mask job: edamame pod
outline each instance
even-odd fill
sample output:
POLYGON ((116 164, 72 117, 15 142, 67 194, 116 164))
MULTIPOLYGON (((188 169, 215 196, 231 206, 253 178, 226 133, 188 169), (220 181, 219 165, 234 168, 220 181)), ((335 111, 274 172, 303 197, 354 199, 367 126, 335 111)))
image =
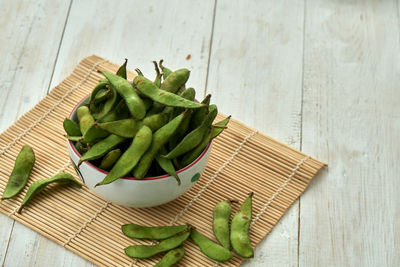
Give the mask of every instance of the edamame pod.
POLYGON ((77 141, 76 145, 75 143, 75 147, 82 156, 88 149, 87 145, 83 143, 82 143, 81 139, 80 141, 77 141))
POLYGON ((207 106, 209 106, 211 95, 212 94, 208 94, 203 100, 201 103, 205 105, 206 105, 206 107, 199 109, 195 110, 193 115, 191 119, 190 126, 191 129, 195 129, 200 126, 201 122, 202 123, 208 112, 208 110, 207 106))
POLYGON ((215 124, 212 128, 211 139, 213 139, 219 135, 221 133, 222 133, 225 128, 229 122, 231 117, 232 116, 228 116, 227 118, 215 124))
POLYGON ((66 138, 71 141, 78 142, 83 140, 83 137, 81 136, 69 136, 65 135, 66 138))
POLYGON ((135 119, 143 119, 146 113, 146 109, 144 104, 142 100, 137 94, 130 83, 126 80, 116 75, 112 74, 108 72, 103 72, 103 74, 108 80, 111 84, 122 97, 124 99, 131 114, 135 119))
POLYGON ((159 63, 161 69, 163 73, 163 76, 164 80, 168 78, 168 77, 172 72, 173 71, 169 69, 162 65, 163 61, 162 58, 159 63))
POLYGON ((74 178, 71 174, 65 173, 60 173, 48 179, 47 179, 35 181, 29 188, 22 202, 21 206, 18 211, 19 214, 22 210, 35 195, 43 190, 48 184, 56 182, 59 183, 69 183, 74 185, 80 188, 83 186, 76 180, 74 178))
POLYGON ((103 102, 108 99, 112 92, 110 89, 101 89, 97 94, 94 99, 93 102, 95 106, 103 102))
POLYGON ((146 78, 142 76, 137 76, 133 81, 136 88, 145 95, 155 101, 165 105, 170 106, 188 108, 200 108, 204 106, 204 105, 193 101, 187 100, 179 96, 161 89, 159 88, 146 78))
POLYGON ((161 85, 160 89, 164 90, 168 92, 175 93, 185 84, 188 79, 190 75, 190 71, 187 69, 183 68, 173 72, 166 78, 164 80, 162 84, 161 85))
POLYGON ((75 122, 67 118, 66 117, 63 123, 63 126, 66 133, 70 136, 81 136, 82 134, 80 130, 79 125, 75 122))
POLYGON ((100 128, 94 123, 85 133, 83 136, 83 141, 90 144, 94 143, 99 140, 109 135, 109 133, 100 128))
POLYGON ((150 128, 144 125, 137 133, 130 146, 123 154, 105 178, 99 183, 95 186, 108 184, 124 176, 130 172, 136 165, 139 161, 142 156, 146 151, 149 147, 152 141, 152 133, 150 128))
POLYGON ((111 134, 111 135, 100 141, 91 147, 80 159, 78 165, 79 166, 82 162, 90 160, 97 159, 103 156, 107 153, 125 140, 125 138, 117 135, 111 134))
POLYGON ((119 120, 131 117, 130 113, 128 109, 124 100, 120 100, 118 104, 114 107, 112 111, 111 111, 106 115, 100 119, 99 118, 98 122, 107 122, 119 120))
POLYGON ((156 61, 153 61, 154 67, 155 65, 156 77, 154 83, 159 89, 161 86, 161 80, 162 74, 161 74, 158 66, 156 61))
POLYGON ((127 247, 125 250, 126 255, 133 258, 148 258, 163 252, 165 252, 175 248, 179 246, 189 237, 190 233, 190 231, 186 231, 186 232, 178 234, 174 236, 164 240, 157 244, 152 246, 140 245, 136 245, 127 247))
POLYGON ((116 75, 124 79, 127 79, 127 73, 126 68, 128 60, 126 57, 124 63, 120 66, 116 73, 116 75))
POLYGON ((110 86, 109 91, 110 89, 110 97, 106 100, 104 104, 102 102, 99 107, 95 106, 95 103, 92 103, 90 106, 92 112, 93 117, 97 120, 102 118, 111 112, 111 111, 116 104, 117 103, 118 95, 114 87, 110 86))
POLYGON ((96 123, 95 125, 100 128, 110 133, 120 136, 128 138, 133 138, 141 127, 141 123, 133 119, 122 119, 124 120, 110 121, 112 122, 96 123))
POLYGON ((147 117, 147 116, 143 119, 142 124, 147 126, 154 132, 156 131, 167 123, 168 123, 168 115, 164 113, 159 113, 157 114, 151 115, 147 117))
POLYGON ((218 112, 216 105, 211 105, 209 114, 207 116, 199 127, 192 131, 184 137, 180 143, 171 151, 166 155, 162 156, 168 159, 172 159, 177 157, 193 149, 198 145, 199 145, 205 135, 209 129, 218 112))
POLYGON ((86 106, 80 106, 77 111, 77 115, 79 120, 80 130, 83 135, 94 123, 94 119, 90 112, 89 108, 86 106))
MULTIPOLYGON (((94 87, 90 95, 89 101, 89 105, 93 105, 96 101, 95 100, 98 96, 101 91, 107 91, 109 88, 109 82, 106 80, 100 80, 98 84, 94 87)), ((92 109, 96 106, 91 106, 91 110, 92 109)))
POLYGON ((184 251, 183 247, 178 247, 178 248, 171 250, 163 256, 163 257, 158 263, 153 266, 155 267, 171 267, 178 263, 184 256, 185 251, 184 251))
POLYGON ((233 256, 231 252, 227 249, 210 240, 199 232, 193 229, 191 232, 190 237, 194 242, 206 256, 212 259, 220 262, 229 261, 233 256))
POLYGON ((169 238, 177 234, 190 229, 190 225, 167 226, 142 226, 137 224, 131 223, 133 224, 126 224, 121 227, 123 233, 130 238, 141 239, 161 240, 169 238))
POLYGON ((116 150, 112 150, 106 154, 102 160, 100 165, 99 166, 100 169, 106 170, 110 170, 111 168, 121 155, 121 150, 119 149, 114 149, 116 150))
POLYGON ((231 224, 231 231, 230 236, 231 240, 231 244, 236 253, 240 256, 245 258, 249 258, 254 256, 254 254, 249 235, 249 231, 252 214, 252 199, 253 193, 250 193, 241 206, 240 211, 234 215, 231 224))
POLYGON ((196 159, 197 159, 207 146, 209 143, 211 139, 211 137, 212 131, 209 131, 203 138, 198 146, 193 149, 185 154, 179 163, 179 167, 182 168, 188 165, 194 161, 196 159))
POLYGON ((2 195, 2 199, 7 199, 12 197, 18 194, 23 189, 27 182, 35 162, 35 155, 33 149, 25 144, 20 151, 15 161, 13 170, 10 176, 7 184, 2 195))
POLYGON ((229 224, 231 213, 231 202, 229 201, 221 201, 215 205, 213 212, 213 231, 216 238, 220 243, 222 246, 229 250, 230 248, 230 239, 229 224))
POLYGON ((181 114, 165 125, 156 131, 153 135, 153 139, 150 147, 143 156, 140 160, 139 164, 135 167, 133 171, 134 177, 140 179, 144 177, 148 171, 154 158, 161 147, 166 143, 176 130, 179 125, 184 117, 185 117, 187 113, 186 111, 181 114))
MULTIPOLYGON (((162 169, 170 175, 174 177, 177 181, 178 185, 181 185, 181 181, 175 170, 175 168, 171 160, 170 159, 162 158, 158 153, 155 158, 157 162, 162 169)), ((163 154, 167 153, 167 152, 164 146, 160 149, 160 153, 163 154)))

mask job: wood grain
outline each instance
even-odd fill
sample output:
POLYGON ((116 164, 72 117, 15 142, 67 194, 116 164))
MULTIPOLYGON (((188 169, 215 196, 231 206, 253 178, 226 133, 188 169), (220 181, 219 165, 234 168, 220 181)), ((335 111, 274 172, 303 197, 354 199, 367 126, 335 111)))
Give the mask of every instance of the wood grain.
POLYGON ((310 187, 310 191, 301 198, 301 217, 299 266, 399 266, 400 224, 400 188, 399 171, 400 146, 398 140, 400 129, 399 89, 400 79, 400 58, 399 35, 397 6, 395 1, 325 1, 313 0, 307 2, 305 45, 303 130, 302 148, 304 152, 313 154, 329 163, 329 168, 322 173, 324 179, 316 179, 310 187))
MULTIPOLYGON (((302 62, 303 42, 303 11, 303 3, 298 1, 284 1, 279 3, 270 1, 249 2, 239 1, 217 1, 216 14, 208 79, 207 93, 212 93, 212 102, 217 103, 219 110, 223 113, 228 114, 261 131, 296 148, 300 146, 302 62)), ((248 261, 244 266, 297 266, 298 203, 295 203, 265 241, 257 248, 254 259, 248 261)))

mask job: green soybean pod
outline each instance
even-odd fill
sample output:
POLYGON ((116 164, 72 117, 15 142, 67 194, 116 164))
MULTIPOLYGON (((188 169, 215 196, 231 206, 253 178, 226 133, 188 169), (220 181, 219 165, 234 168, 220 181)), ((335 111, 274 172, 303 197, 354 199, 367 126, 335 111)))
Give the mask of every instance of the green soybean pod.
POLYGON ((90 112, 89 108, 86 106, 80 106, 77 111, 77 115, 79 120, 80 130, 83 135, 92 125, 93 125, 95 121, 93 117, 90 112))
POLYGON ((220 202, 215 205, 213 212, 213 231, 216 238, 220 243, 222 246, 229 250, 230 248, 230 239, 229 224, 231 213, 231 202, 226 200, 220 202))
POLYGON ((101 91, 105 91, 108 90, 109 86, 109 82, 106 80, 100 80, 98 84, 94 87, 90 95, 89 102, 90 105, 94 104, 96 98, 101 91))
POLYGON ((122 98, 117 105, 106 115, 98 120, 96 121, 99 122, 107 122, 119 120, 132 117, 131 116, 129 110, 126 105, 125 101, 122 98))
POLYGON ((210 131, 204 136, 199 145, 192 150, 184 154, 183 158, 178 162, 179 167, 182 168, 188 165, 194 161, 196 159, 197 159, 207 146, 209 143, 211 139, 211 137, 212 131, 208 130, 210 131))
POLYGON ((166 155, 162 156, 168 159, 173 159, 193 149, 198 145, 199 145, 205 135, 210 128, 213 121, 218 113, 216 105, 211 105, 209 114, 205 118, 200 126, 186 135, 178 145, 171 151, 166 155))
POLYGON ((114 164, 118 159, 121 155, 121 150, 119 149, 114 149, 107 153, 102 160, 99 166, 100 169, 107 170, 107 171, 111 169, 114 164))
POLYGON ((20 151, 15 161, 13 170, 10 176, 7 184, 2 195, 2 199, 7 199, 12 197, 18 194, 23 189, 27 182, 35 162, 35 155, 33 149, 25 144, 20 151))
POLYGON ((108 99, 109 95, 110 96, 112 92, 110 89, 104 90, 106 89, 101 89, 97 94, 94 99, 93 102, 96 105, 101 103, 108 99))
POLYGON ((128 60, 126 57, 124 63, 120 66, 116 73, 116 75, 124 79, 127 79, 127 73, 126 68, 128 60))
POLYGON ((80 188, 83 186, 76 180, 74 178, 71 174, 65 173, 60 173, 48 179, 47 179, 35 181, 36 182, 32 183, 27 192, 18 211, 19 214, 22 210, 34 196, 43 190, 47 185, 56 182, 56 183, 69 184, 67 183, 72 184, 80 188))
POLYGON ((163 257, 158 263, 153 266, 155 267, 171 267, 178 263, 184 256, 185 252, 183 248, 184 247, 178 247, 178 248, 171 250, 163 256, 163 257))
POLYGON ((168 123, 168 114, 163 113, 160 113, 148 116, 147 116, 143 119, 142 124, 147 126, 154 132, 163 126, 168 123))
POLYGON ((199 232, 193 229, 191 232, 190 237, 194 242, 206 256, 216 261, 222 262, 229 261, 233 256, 231 252, 226 248, 210 240, 202 234, 199 232))
POLYGON ((133 173, 136 178, 140 179, 144 177, 148 171, 157 153, 162 146, 166 143, 176 130, 179 125, 184 117, 186 116, 187 112, 185 112, 175 118, 159 129, 153 134, 153 139, 150 147, 142 157, 138 165, 134 168, 133 173))
POLYGON ((133 138, 141 127, 142 125, 141 123, 133 119, 124 119, 122 120, 118 120, 109 122, 97 123, 94 125, 97 127, 112 134, 128 138, 133 138))
POLYGON ((160 89, 164 90, 168 92, 175 93, 185 84, 188 79, 190 75, 190 71, 187 69, 183 68, 175 71, 171 73, 168 77, 164 79, 163 83, 161 85, 160 89))
POLYGON ((158 66, 156 61, 153 61, 154 66, 155 64, 156 77, 154 81, 154 84, 158 87, 160 88, 161 86, 161 80, 162 74, 161 74, 158 66))
POLYGON ((219 135, 219 134, 223 132, 223 131, 226 127, 228 124, 230 120, 231 116, 228 116, 227 118, 213 125, 212 128, 211 139, 213 139, 219 135))
POLYGON ((66 138, 71 141, 78 142, 83 140, 83 137, 81 136, 69 136, 65 135, 66 138))
POLYGON ((127 247, 125 250, 126 255, 133 258, 149 258, 160 253, 165 252, 180 246, 189 236, 190 235, 190 231, 185 231, 187 232, 180 233, 174 236, 164 240, 157 244, 148 246, 146 245, 135 245, 127 247))
POLYGON ((93 102, 90 106, 92 113, 93 117, 97 120, 102 118, 111 112, 111 111, 116 104, 117 103, 118 95, 116 91, 113 87, 110 87, 110 94, 111 96, 106 100, 104 104, 102 103, 99 108, 95 107, 93 102))
POLYGON ((242 204, 239 212, 235 214, 232 220, 231 225, 231 231, 230 236, 231 240, 231 244, 236 253, 240 256, 246 258, 254 257, 254 253, 249 235, 249 231, 252 214, 252 199, 253 193, 250 193, 249 195, 242 204))
MULTIPOLYGON (((135 119, 143 119, 146 113, 146 108, 141 98, 137 94, 130 83, 125 79, 111 73, 107 72, 103 72, 103 74, 108 80, 111 84, 122 97, 124 99, 131 114, 135 119)), ((141 76, 136 76, 139 77, 141 76)))
POLYGON ((123 233, 127 236, 131 238, 138 239, 163 240, 171 237, 181 232, 189 230, 191 226, 189 225, 166 226, 143 226, 136 224, 132 223, 130 224, 126 224, 121 227, 123 233))
MULTIPOLYGON (((174 165, 170 159, 163 158, 159 155, 161 154, 157 154, 155 158, 160 167, 166 172, 170 175, 174 177, 177 181, 178 185, 181 185, 181 181, 179 177, 176 172, 174 165)), ((167 153, 167 151, 164 146, 160 149, 160 153, 163 154, 167 153)))
POLYGON ((86 143, 90 144, 95 143, 95 142, 108 136, 110 134, 106 131, 105 131, 97 126, 95 122, 85 133, 83 136, 83 141, 86 143))
POLYGON ((95 186, 108 184, 124 176, 130 172, 136 165, 139 161, 142 156, 146 151, 149 147, 152 141, 152 132, 150 128, 146 126, 140 128, 128 149, 126 150, 108 174, 100 183, 95 186))
POLYGON ((81 155, 85 153, 88 149, 87 144, 83 143, 82 140, 80 140, 76 142, 75 147, 81 155))
POLYGON ((125 138, 117 135, 112 134, 95 144, 81 157, 79 161, 78 166, 83 162, 86 161, 100 158, 106 154, 111 150, 121 143, 125 140, 125 138))
POLYGON ((159 63, 161 69, 163 73, 163 76, 164 80, 168 78, 168 77, 173 71, 168 68, 166 68, 166 67, 162 65, 163 61, 162 58, 159 63))
POLYGON ((80 130, 80 129, 79 125, 75 122, 67 118, 66 117, 63 123, 63 127, 66 133, 70 136, 81 136, 82 134, 80 130))
POLYGON ((153 103, 154 102, 150 99, 148 98, 144 98, 142 99, 145 106, 146 111, 150 109, 152 107, 153 103))
POLYGON ((175 94, 166 91, 159 88, 152 82, 146 78, 142 76, 137 76, 133 81, 136 88, 145 95, 155 101, 167 106, 181 107, 186 108, 200 108, 204 106, 204 104, 199 103, 185 99, 175 94))
POLYGON ((201 103, 205 105, 206 105, 206 107, 199 109, 195 110, 193 115, 191 119, 190 126, 191 129, 195 129, 200 126, 206 116, 207 116, 208 110, 207 106, 209 106, 211 95, 212 94, 208 94, 203 100, 201 103))

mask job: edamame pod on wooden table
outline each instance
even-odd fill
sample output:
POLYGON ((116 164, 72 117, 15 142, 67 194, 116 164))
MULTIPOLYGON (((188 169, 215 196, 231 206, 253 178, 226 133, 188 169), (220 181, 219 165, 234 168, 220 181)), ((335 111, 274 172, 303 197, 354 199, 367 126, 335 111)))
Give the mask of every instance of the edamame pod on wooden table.
POLYGON ((167 106, 181 107, 186 108, 200 108, 204 106, 203 104, 188 100, 181 97, 175 94, 168 92, 157 87, 153 82, 146 78, 142 76, 137 76, 133 81, 136 88, 145 95, 150 98, 154 101, 158 102, 167 106))
POLYGON ((192 229, 190 236, 190 237, 194 242, 206 256, 214 260, 221 262, 229 261, 233 256, 231 252, 226 248, 210 240, 202 234, 196 230, 192 229))
POLYGON ((20 151, 15 161, 13 170, 10 176, 7 184, 2 195, 2 199, 7 199, 12 197, 18 194, 25 186, 28 180, 30 174, 33 168, 35 161, 35 155, 33 149, 25 144, 20 151))
POLYGON ((127 236, 131 238, 139 239, 162 240, 169 238, 177 234, 190 229, 192 227, 189 225, 165 226, 142 226, 137 224, 131 223, 133 224, 126 224, 121 227, 123 233, 127 236))
POLYGON ((171 250, 163 256, 163 257, 158 263, 153 266, 155 267, 169 267, 173 266, 179 262, 184 256, 185 252, 183 248, 184 247, 178 247, 178 248, 171 250))
POLYGON ((69 183, 74 185, 80 188, 83 186, 76 180, 74 178, 71 174, 65 173, 60 173, 48 179, 47 179, 35 181, 29 188, 23 200, 20 208, 18 211, 19 214, 22 210, 34 196, 43 190, 48 184, 56 182, 57 183, 69 183))
MULTIPOLYGON (((141 98, 137 94, 131 84, 125 79, 111 73, 107 72, 102 72, 103 74, 108 80, 125 101, 130 112, 133 117, 138 120, 143 119, 146 113, 146 108, 141 98)), ((151 81, 149 82, 158 89, 151 81)))
POLYGON ((136 165, 139 161, 142 156, 148 149, 152 141, 152 132, 150 128, 146 126, 142 126, 135 136, 131 144, 127 150, 123 154, 105 178, 99 183, 95 185, 95 186, 108 184, 124 176, 130 172, 136 165))
POLYGON ((240 256, 246 258, 254 257, 254 253, 249 235, 249 231, 252 214, 252 201, 253 193, 250 193, 249 195, 242 204, 239 212, 235 214, 232 220, 231 225, 231 231, 230 236, 231 240, 231 244, 236 253, 240 256))
POLYGON ((156 155, 160 148, 167 143, 169 139, 174 133, 184 117, 186 116, 187 112, 187 111, 181 114, 156 131, 153 135, 153 139, 150 148, 146 151, 133 171, 134 177, 140 179, 144 177, 147 173, 156 155))
POLYGON ((213 212, 213 231, 216 238, 220 243, 222 246, 229 250, 230 248, 230 233, 229 224, 231 213, 231 201, 225 201, 227 200, 219 202, 215 206, 213 212))
POLYGON ((165 252, 175 248, 179 246, 189 237, 190 233, 190 231, 186 231, 164 240, 157 244, 152 246, 140 245, 136 245, 127 247, 125 250, 126 255, 133 258, 148 258, 163 252, 165 252))

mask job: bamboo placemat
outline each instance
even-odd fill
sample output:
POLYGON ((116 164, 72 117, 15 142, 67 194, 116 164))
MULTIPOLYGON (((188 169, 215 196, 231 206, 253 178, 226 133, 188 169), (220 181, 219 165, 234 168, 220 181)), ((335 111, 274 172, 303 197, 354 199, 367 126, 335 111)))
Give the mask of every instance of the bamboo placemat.
MULTIPOLYGON (((50 186, 37 197, 20 214, 16 213, 28 187, 15 198, 1 202, 0 211, 49 238, 68 249, 100 266, 153 266, 162 256, 136 261, 126 256, 123 249, 129 245, 147 242, 128 239, 122 234, 120 228, 122 224, 133 222, 146 225, 162 225, 184 223, 190 222, 200 231, 214 240, 211 227, 213 206, 218 202, 226 198, 243 200, 249 192, 254 192, 253 205, 253 218, 251 226, 251 238, 254 247, 267 235, 289 207, 304 191, 313 177, 325 164, 272 139, 237 121, 231 120, 228 129, 215 140, 207 168, 197 184, 187 193, 175 201, 158 207, 143 209, 126 208, 106 201, 92 193, 85 187, 79 189, 61 186, 50 186)), ((26 144, 32 146, 36 155, 36 163, 28 183, 29 185, 35 180, 47 178, 61 171, 76 174, 69 159, 66 142, 63 136, 62 121, 68 115, 77 102, 87 95, 102 76, 96 70, 116 71, 118 66, 97 56, 91 56, 82 60, 69 77, 51 91, 43 100, 0 135, 0 193, 3 192, 16 157, 21 147, 26 144)), ((217 264, 204 256, 192 242, 188 241, 184 245, 186 252, 180 266, 212 266, 217 264)), ((236 256, 230 262, 219 265, 228 266, 238 266, 243 260, 236 256)), ((233 212, 237 211, 239 205, 233 205, 233 212)), ((133 77, 134 73, 129 73, 129 78, 133 77)))

